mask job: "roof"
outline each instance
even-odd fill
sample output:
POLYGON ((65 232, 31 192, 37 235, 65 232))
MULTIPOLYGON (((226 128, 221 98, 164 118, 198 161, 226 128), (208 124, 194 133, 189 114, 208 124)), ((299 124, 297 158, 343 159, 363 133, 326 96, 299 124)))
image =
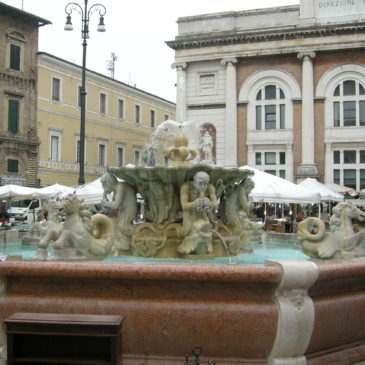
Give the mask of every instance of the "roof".
POLYGON ((38 27, 43 26, 48 24, 52 24, 50 21, 32 14, 19 9, 15 7, 10 6, 2 2, 0 2, 0 15, 7 15, 15 17, 20 18, 26 22, 31 22, 34 26, 38 27))

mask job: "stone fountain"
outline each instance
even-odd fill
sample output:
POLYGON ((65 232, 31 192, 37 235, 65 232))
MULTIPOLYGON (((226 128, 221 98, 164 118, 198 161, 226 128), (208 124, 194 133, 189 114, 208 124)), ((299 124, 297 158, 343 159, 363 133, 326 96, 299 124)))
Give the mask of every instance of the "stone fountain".
MULTIPOLYGON (((365 259, 359 257, 344 260, 310 261, 291 260, 267 261, 263 264, 251 265, 204 264, 196 261, 183 263, 128 263, 56 261, 6 261, 0 263, 0 364, 5 365, 7 345, 3 320, 15 312, 48 313, 70 313, 123 316, 122 340, 118 350, 124 365, 181 365, 193 346, 204 347, 204 355, 221 365, 249 364, 290 365, 344 365, 360 363, 365 360, 365 259)), ((239 236, 251 229, 246 226, 247 198, 241 200, 250 188, 249 172, 203 165, 186 165, 182 156, 194 159, 190 150, 187 155, 185 137, 179 136, 172 149, 164 149, 174 162, 169 166, 125 168, 111 171, 106 177, 114 182, 106 185, 104 203, 111 207, 116 201, 124 212, 118 218, 119 223, 113 232, 104 229, 103 216, 94 226, 82 206, 69 201, 67 211, 71 214, 77 213, 87 224, 86 231, 82 230, 82 238, 92 236, 96 240, 88 247, 82 239, 78 249, 73 226, 69 224, 63 237, 69 252, 85 256, 92 255, 102 257, 109 248, 116 253, 150 256, 204 257, 214 255, 230 255, 245 249, 245 245, 237 242, 239 236), (146 204, 146 221, 134 227, 131 222, 137 206, 135 197, 138 190, 146 204), (120 184, 114 175, 124 179, 120 184)), ((312 246, 307 242, 302 246, 317 256, 326 251, 322 241, 312 246)), ((302 227, 306 240, 309 234, 317 237, 308 222, 302 227)), ((338 245, 338 250, 348 255, 350 245, 338 245)), ((159 156, 148 155, 150 162, 159 156)), ((357 254, 360 248, 356 235, 357 254)), ((55 249, 61 249, 59 240, 55 249)))
POLYGON ((250 201, 248 197, 254 185, 250 177, 253 173, 250 169, 226 168, 205 164, 212 161, 211 143, 206 135, 202 141, 202 148, 204 163, 191 163, 198 155, 197 151, 189 147, 189 140, 186 134, 178 128, 176 135, 166 140, 175 142, 172 146, 166 146, 163 150, 165 166, 150 166, 159 159, 155 141, 145 149, 145 158, 146 166, 135 166, 112 169, 100 179, 104 189, 103 206, 109 208, 118 209, 119 213, 113 233, 109 218, 101 214, 91 216, 85 206, 74 197, 67 197, 62 204, 65 221, 62 231, 58 225, 52 225, 39 241, 36 259, 75 259, 100 260, 111 254, 121 256, 130 255, 138 257, 159 258, 210 259, 237 255, 248 251, 245 247, 250 242, 259 238, 261 233, 257 225, 249 221, 250 201), (144 222, 135 224, 137 212, 137 195, 142 198, 144 206, 144 222), (48 246, 52 246, 52 255, 48 256, 48 246))

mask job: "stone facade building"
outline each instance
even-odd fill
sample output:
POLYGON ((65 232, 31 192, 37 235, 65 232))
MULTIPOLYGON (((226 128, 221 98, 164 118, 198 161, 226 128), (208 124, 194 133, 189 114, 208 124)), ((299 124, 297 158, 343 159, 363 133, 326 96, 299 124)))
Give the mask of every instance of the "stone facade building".
POLYGON ((13 183, 21 185, 36 186, 37 182, 38 151, 39 141, 37 135, 36 105, 37 101, 37 67, 38 27, 51 23, 46 20, 0 2, 0 129, 0 185, 13 183))
MULTIPOLYGON (((176 104, 142 90, 93 71, 87 69, 86 76, 86 87, 85 160, 85 182, 93 181, 107 171, 107 167, 117 167, 132 163, 138 165, 142 157, 143 149, 151 135, 159 124, 166 120, 176 120, 176 104)), ((80 107, 81 67, 75 64, 46 53, 38 53, 38 135, 40 140, 39 155, 39 166, 38 175, 42 186, 50 185, 56 183, 70 186, 77 185, 79 174, 80 107)))
POLYGON ((359 190, 365 188, 365 5, 362 0, 301 0, 300 5, 192 16, 178 19, 178 34, 175 39, 166 43, 175 51, 175 66, 177 73, 177 121, 195 120, 204 128, 215 130, 215 159, 218 164, 233 166, 248 165, 297 182, 308 176, 317 178, 324 183, 336 182, 359 190))

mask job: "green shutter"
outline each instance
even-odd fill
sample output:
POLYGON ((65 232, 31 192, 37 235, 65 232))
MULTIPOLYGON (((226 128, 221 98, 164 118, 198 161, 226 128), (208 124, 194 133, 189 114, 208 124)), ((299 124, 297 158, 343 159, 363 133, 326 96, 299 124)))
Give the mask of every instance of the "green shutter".
POLYGON ((18 160, 16 160, 8 159, 8 172, 16 173, 20 172, 18 170, 18 160))
POLYGON ((9 100, 8 111, 8 130, 12 132, 18 132, 19 128, 19 101, 17 100, 11 99, 9 100))
POLYGON ((14 70, 20 70, 20 50, 21 50, 20 46, 19 46, 12 44, 10 46, 10 68, 14 70))

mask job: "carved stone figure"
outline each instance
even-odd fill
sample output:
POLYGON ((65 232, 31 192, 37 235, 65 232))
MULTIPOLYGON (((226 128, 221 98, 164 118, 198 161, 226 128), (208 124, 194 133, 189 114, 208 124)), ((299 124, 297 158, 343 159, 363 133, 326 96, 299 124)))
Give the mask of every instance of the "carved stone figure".
POLYGON ((319 218, 311 217, 299 223, 297 236, 299 241, 302 246, 303 252, 314 258, 330 259, 331 258, 347 258, 365 256, 365 230, 355 233, 352 221, 353 219, 364 220, 365 214, 353 204, 345 202, 337 204, 332 210, 333 214, 330 219, 330 231, 326 233, 324 224, 319 218))
POLYGON ((201 139, 201 148, 204 157, 202 162, 207 163, 213 163, 213 140, 211 134, 207 131, 205 131, 201 139))
POLYGON ((214 214, 218 206, 214 187, 210 182, 209 175, 203 171, 195 173, 193 181, 186 182, 181 186, 180 193, 180 199, 183 212, 183 226, 182 235, 184 239, 178 248, 178 252, 186 254, 197 251, 201 253, 211 253, 213 249, 211 241, 212 229, 210 222, 214 221, 214 214))
POLYGON ((101 177, 101 181, 104 191, 103 198, 101 204, 105 207, 113 209, 119 209, 117 229, 116 230, 116 234, 113 239, 113 251, 124 250, 128 250, 130 246, 131 237, 134 231, 133 219, 135 219, 137 211, 137 205, 136 192, 130 184, 118 181, 114 175, 107 173, 101 177), (112 195, 111 201, 108 199, 108 195, 112 195))
POLYGON ((39 212, 37 216, 37 220, 28 230, 26 234, 22 239, 22 242, 25 243, 38 244, 41 239, 46 235, 49 230, 58 230, 58 231, 62 229, 61 220, 62 222, 62 216, 59 210, 59 203, 53 200, 45 202, 42 208, 39 212))
POLYGON ((65 220, 62 229, 50 229, 44 237, 40 241, 38 245, 38 251, 35 258, 43 259, 47 258, 47 248, 51 243, 53 250, 51 259, 79 259, 102 260, 109 254, 112 244, 111 237, 113 232, 111 220, 106 216, 102 214, 97 214, 92 217, 89 209, 83 205, 83 202, 74 197, 68 197, 63 200, 62 204, 63 212, 65 215, 65 220))

